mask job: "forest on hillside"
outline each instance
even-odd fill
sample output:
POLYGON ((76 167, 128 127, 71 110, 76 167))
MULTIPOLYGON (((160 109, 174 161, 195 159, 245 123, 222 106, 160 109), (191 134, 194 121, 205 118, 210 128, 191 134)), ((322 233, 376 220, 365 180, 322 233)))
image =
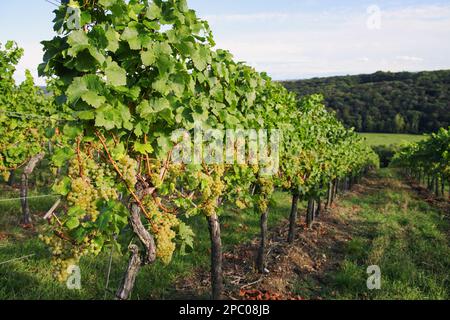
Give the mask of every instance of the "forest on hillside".
POLYGON ((349 127, 354 127, 358 132, 410 133, 414 134, 431 132, 450 125, 450 70, 413 73, 409 72, 394 73, 388 72, 379 72, 368 75, 344 76, 282 82, 287 89, 295 92, 300 96, 305 96, 316 93, 322 93, 325 97, 327 107, 336 111, 338 118, 349 127))

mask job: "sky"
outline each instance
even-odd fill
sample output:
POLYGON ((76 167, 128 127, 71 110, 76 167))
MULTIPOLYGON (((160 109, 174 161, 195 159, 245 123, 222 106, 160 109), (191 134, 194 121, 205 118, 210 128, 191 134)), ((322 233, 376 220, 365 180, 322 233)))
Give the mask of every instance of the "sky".
MULTIPOLYGON (((188 0, 189 6, 197 11, 199 16, 209 21, 219 48, 230 50, 237 60, 246 62, 260 71, 267 71, 275 80, 300 79, 336 75, 368 73, 379 71, 412 71, 450 69, 450 1, 414 0, 367 1, 361 0, 188 0)), ((29 69, 37 78, 37 67, 42 60, 43 52, 39 41, 51 39, 54 35, 52 24, 54 6, 45 0, 27 0, 23 1, 0 1, 0 20, 3 26, 0 30, 0 44, 13 39, 25 50, 25 55, 17 69, 16 80, 23 81, 25 69, 29 69)), ((38 79, 37 83, 43 85, 46 79, 38 79)))

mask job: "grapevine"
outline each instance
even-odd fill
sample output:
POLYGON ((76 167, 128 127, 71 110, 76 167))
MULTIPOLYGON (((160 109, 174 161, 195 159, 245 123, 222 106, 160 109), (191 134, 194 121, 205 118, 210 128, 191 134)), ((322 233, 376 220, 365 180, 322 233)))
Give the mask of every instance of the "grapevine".
POLYGON ((25 81, 17 85, 13 77, 16 67, 23 54, 23 50, 18 47, 16 43, 8 41, 3 49, 0 42, 0 171, 0 176, 5 181, 9 180, 11 172, 21 169, 22 173, 21 184, 21 198, 23 215, 22 224, 29 225, 32 221, 28 201, 28 178, 32 173, 37 165, 44 157, 48 146, 54 135, 55 119, 49 116, 54 113, 53 103, 50 98, 46 96, 42 90, 35 85, 31 74, 27 69, 25 81))
POLYGON ((433 133, 424 140, 420 142, 407 145, 402 148, 395 156, 392 162, 392 166, 403 169, 406 174, 414 178, 420 182, 424 182, 427 186, 429 190, 434 192, 436 196, 445 196, 445 186, 450 183, 450 129, 441 128, 437 133, 433 133))
MULTIPOLYGON (((213 298, 220 298, 222 293, 221 263, 222 253, 219 216, 226 204, 254 209, 266 222, 271 198, 276 187, 301 189, 307 194, 317 192, 320 184, 336 177, 358 172, 369 164, 367 151, 351 131, 346 130, 325 108, 317 96, 299 102, 296 97, 265 74, 234 60, 228 51, 216 49, 209 23, 198 18, 183 0, 128 1, 122 0, 72 1, 56 9, 55 29, 59 32, 52 40, 43 42, 46 54, 40 69, 41 74, 53 78, 59 112, 68 112, 77 121, 68 121, 62 131, 69 147, 61 146, 53 160, 55 165, 63 170, 67 160, 71 165, 54 186, 66 207, 59 217, 51 220, 48 232, 59 264, 90 254, 98 254, 114 245, 126 253, 131 237, 129 269, 135 271, 157 259, 169 264, 176 249, 177 240, 182 239, 181 248, 192 243, 192 230, 182 223, 195 215, 203 215, 208 221, 211 240, 213 298), (275 139, 275 130, 282 133, 280 170, 271 175, 265 173, 278 165, 275 159, 254 165, 234 163, 209 164, 204 160, 180 164, 173 161, 174 150, 181 143, 171 135, 180 129, 194 136, 197 127, 220 130, 250 128, 254 130, 268 130, 267 139, 275 139), (81 26, 75 29, 67 23, 67 7, 78 8, 82 12, 81 26), (64 247, 64 260, 57 256, 64 247)), ((128 298, 136 274, 127 274, 117 296, 122 299, 128 298)), ((197 143, 190 141, 187 145, 194 150, 197 143)), ((275 156, 276 150, 270 150, 270 155, 275 156)), ((247 150, 244 157, 251 158, 247 150)))

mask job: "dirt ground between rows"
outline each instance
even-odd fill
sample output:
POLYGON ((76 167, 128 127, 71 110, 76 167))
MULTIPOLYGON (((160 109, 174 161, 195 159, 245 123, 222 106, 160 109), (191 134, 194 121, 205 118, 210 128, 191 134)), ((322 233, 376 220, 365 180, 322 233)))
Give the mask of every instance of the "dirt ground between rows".
MULTIPOLYGON (((225 298, 233 300, 301 300, 305 298, 301 295, 303 288, 297 286, 301 283, 307 283, 309 288, 304 288, 310 299, 323 299, 320 295, 322 289, 327 287, 327 275, 338 269, 345 256, 345 245, 361 232, 358 228, 358 213, 361 208, 356 205, 349 207, 342 206, 338 198, 336 202, 318 218, 311 229, 306 228, 304 212, 299 212, 297 227, 297 235, 294 244, 287 244, 288 220, 270 231, 267 258, 267 265, 268 273, 263 275, 256 273, 254 263, 259 240, 257 237, 250 243, 240 245, 228 252, 224 253, 225 298)), ((372 177, 363 181, 361 185, 354 186, 352 190, 341 197, 363 197, 387 187, 405 188, 414 191, 416 195, 444 212, 449 213, 450 203, 444 199, 437 199, 425 189, 412 181, 402 182, 397 180, 372 177)), ((205 270, 198 270, 193 277, 181 280, 176 286, 176 290, 184 297, 191 297, 207 296, 210 289, 209 271, 205 270)))
MULTIPOLYGON (((287 244, 288 226, 288 219, 276 228, 270 231, 267 255, 267 265, 268 273, 263 275, 256 273, 254 264, 256 252, 259 241, 256 237, 251 243, 243 244, 224 254, 225 298, 235 300, 300 300, 305 298, 300 295, 293 293, 295 284, 302 280, 317 285, 317 296, 312 295, 314 299, 321 299, 319 294, 322 285, 326 283, 326 275, 331 271, 337 269, 344 256, 344 245, 352 239, 355 231, 351 223, 357 216, 359 207, 345 208, 341 207, 338 200, 318 218, 311 229, 306 228, 304 212, 299 212, 297 227, 297 235, 293 244, 287 244)), ((209 273, 204 270, 198 270, 193 278, 181 280, 175 288, 184 296, 202 296, 207 295, 210 289, 209 273)), ((366 187, 356 186, 346 196, 372 192, 376 181, 364 181, 366 187)))

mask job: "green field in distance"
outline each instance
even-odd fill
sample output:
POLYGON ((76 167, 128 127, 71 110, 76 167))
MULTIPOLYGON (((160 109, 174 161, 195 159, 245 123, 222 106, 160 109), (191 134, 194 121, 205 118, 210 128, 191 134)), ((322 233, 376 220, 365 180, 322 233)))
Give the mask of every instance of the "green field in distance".
POLYGON ((425 135, 398 134, 373 133, 360 133, 360 135, 366 138, 366 142, 371 146, 378 146, 383 145, 387 146, 395 144, 401 144, 411 142, 416 142, 425 139, 425 135))

